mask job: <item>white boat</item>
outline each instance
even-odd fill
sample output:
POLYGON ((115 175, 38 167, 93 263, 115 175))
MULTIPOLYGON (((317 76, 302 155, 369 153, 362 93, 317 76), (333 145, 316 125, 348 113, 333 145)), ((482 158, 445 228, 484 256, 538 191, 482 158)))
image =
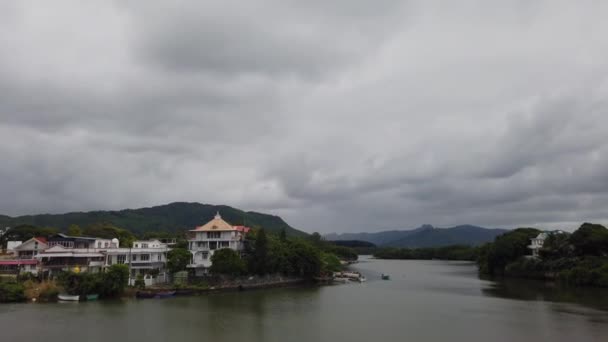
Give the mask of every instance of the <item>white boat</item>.
POLYGON ((78 295, 77 295, 59 294, 58 297, 59 300, 62 301, 79 301, 80 296, 78 295))
POLYGON ((342 272, 341 274, 342 276, 354 281, 364 282, 366 279, 361 273, 357 272, 342 272))

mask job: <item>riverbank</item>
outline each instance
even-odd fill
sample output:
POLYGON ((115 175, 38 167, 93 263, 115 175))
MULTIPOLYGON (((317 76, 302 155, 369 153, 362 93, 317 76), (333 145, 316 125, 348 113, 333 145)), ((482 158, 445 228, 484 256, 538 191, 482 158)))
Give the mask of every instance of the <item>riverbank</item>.
POLYGON ((317 282, 303 278, 297 277, 289 277, 277 275, 269 275, 265 276, 255 276, 232 278, 203 278, 196 280, 189 284, 183 284, 159 285, 140 290, 130 287, 123 297, 135 296, 137 291, 145 291, 154 293, 168 291, 176 291, 176 295, 194 295, 222 291, 238 291, 258 289, 277 288, 313 284, 317 284, 317 282))

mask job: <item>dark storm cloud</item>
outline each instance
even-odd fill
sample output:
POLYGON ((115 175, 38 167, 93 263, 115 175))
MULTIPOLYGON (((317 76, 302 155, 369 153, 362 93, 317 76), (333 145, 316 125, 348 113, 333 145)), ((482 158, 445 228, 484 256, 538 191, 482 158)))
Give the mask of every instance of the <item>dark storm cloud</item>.
POLYGON ((455 4, 441 2, 365 1, 159 2, 141 1, 90 3, 67 1, 48 6, 22 1, 0 5, 0 213, 17 214, 147 206, 174 201, 220 203, 282 215, 292 225, 310 231, 370 231, 388 228, 411 228, 427 222, 441 226, 465 223, 503 227, 526 225, 571 228, 581 221, 608 222, 608 142, 608 72, 607 5, 602 3, 540 2, 512 2, 498 6, 478 0, 455 4))

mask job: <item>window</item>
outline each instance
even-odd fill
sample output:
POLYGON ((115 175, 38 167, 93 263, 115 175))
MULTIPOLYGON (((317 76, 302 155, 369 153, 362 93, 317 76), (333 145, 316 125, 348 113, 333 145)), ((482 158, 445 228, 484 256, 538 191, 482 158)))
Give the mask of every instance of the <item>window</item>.
POLYGON ((203 260, 207 260, 208 256, 209 253, 207 252, 202 252, 202 256, 203 260))
POLYGON ((97 242, 97 248, 101 248, 101 242, 97 242))
POLYGON ((217 239, 221 238, 221 232, 207 232, 207 238, 210 239, 217 239))
POLYGON ((225 248, 229 247, 229 242, 227 241, 221 241, 220 244, 220 248, 225 248))
POLYGON ((132 261, 137 261, 137 254, 133 254, 132 257, 132 261))
POLYGON ((126 261, 126 255, 117 255, 117 264, 124 264, 126 261))
POLYGON ((140 248, 148 248, 148 244, 143 244, 141 245, 142 247, 140 248))
POLYGON ((143 261, 149 261, 150 259, 150 255, 148 254, 143 254, 140 256, 140 260, 143 261))
POLYGON ((157 255, 157 260, 160 261, 162 261, 162 255, 160 254, 157 255))
POLYGON ((104 244, 105 248, 108 248, 109 246, 109 242, 105 242, 104 244))

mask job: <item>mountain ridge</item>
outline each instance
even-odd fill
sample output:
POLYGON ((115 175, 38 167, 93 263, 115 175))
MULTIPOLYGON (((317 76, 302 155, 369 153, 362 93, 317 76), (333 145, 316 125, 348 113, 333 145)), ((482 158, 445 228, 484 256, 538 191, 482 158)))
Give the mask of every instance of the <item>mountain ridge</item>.
POLYGON ((262 227, 271 232, 277 233, 284 228, 289 236, 304 236, 306 233, 292 227, 279 216, 251 211, 245 211, 225 205, 202 204, 197 202, 173 202, 168 204, 132 209, 83 211, 58 214, 47 214, 27 215, 12 217, 0 214, 0 227, 24 225, 31 225, 43 227, 54 227, 65 231, 69 225, 74 224, 84 227, 96 223, 107 222, 119 227, 124 228, 136 234, 143 234, 147 232, 176 232, 193 228, 211 220, 218 211, 226 221, 234 225, 246 225, 256 228, 262 227))
POLYGON ((439 228, 426 224, 417 228, 409 230, 390 230, 373 233, 347 233, 339 234, 333 233, 325 235, 325 239, 338 241, 345 240, 357 240, 370 242, 382 247, 404 247, 411 248, 438 247, 457 244, 472 245, 479 245, 484 243, 493 241, 495 237, 508 231, 507 229, 487 228, 471 225, 458 225, 453 227, 443 228, 439 228))

